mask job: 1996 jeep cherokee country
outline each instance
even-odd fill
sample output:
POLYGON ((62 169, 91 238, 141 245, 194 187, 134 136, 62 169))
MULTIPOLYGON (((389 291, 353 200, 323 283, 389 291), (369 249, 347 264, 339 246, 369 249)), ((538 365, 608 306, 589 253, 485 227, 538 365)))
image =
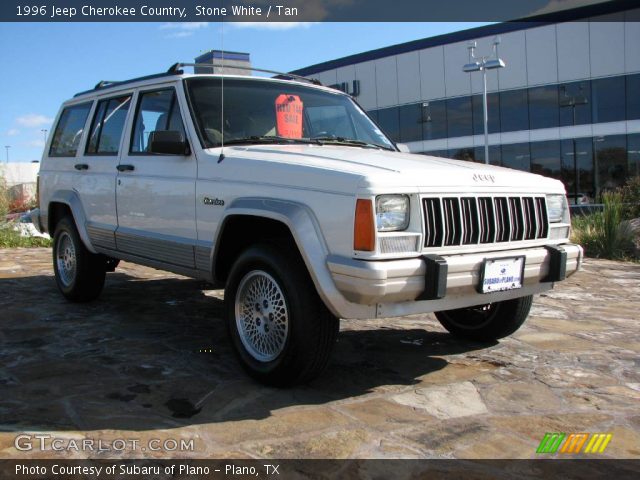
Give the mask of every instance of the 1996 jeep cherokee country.
POLYGON ((39 178, 39 209, 34 216, 39 228, 54 235, 53 263, 57 285, 67 299, 80 302, 95 299, 103 289, 106 271, 113 271, 120 259, 206 280, 225 288, 225 309, 229 335, 243 367, 258 381, 279 386, 304 382, 318 375, 327 363, 339 329, 339 318, 360 319, 432 312, 451 334, 478 339, 499 339, 517 330, 529 314, 533 295, 552 288, 554 283, 579 270, 583 249, 569 242, 569 213, 563 185, 557 180, 509 169, 400 152, 347 94, 297 79, 183 73, 179 63, 166 73, 122 82, 101 84, 63 103, 44 153, 39 178))

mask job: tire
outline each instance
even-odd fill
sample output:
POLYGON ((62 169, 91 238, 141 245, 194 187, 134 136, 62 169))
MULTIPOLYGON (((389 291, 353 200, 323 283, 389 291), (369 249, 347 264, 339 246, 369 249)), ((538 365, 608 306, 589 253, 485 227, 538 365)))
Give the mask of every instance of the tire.
POLYGON ((526 296, 520 298, 460 309, 436 312, 435 315, 445 329, 453 335, 469 339, 484 341, 496 340, 510 335, 520 328, 528 316, 532 304, 533 296, 526 296))
POLYGON ((66 299, 73 302, 85 302, 90 301, 98 297, 102 290, 105 282, 106 270, 103 256, 89 252, 81 240, 72 217, 66 216, 56 224, 53 245, 53 264, 57 286, 66 299))
POLYGON ((282 249, 269 245, 258 245, 249 248, 241 254, 232 267, 225 290, 225 308, 228 332, 235 351, 244 369, 256 380, 267 385, 284 387, 307 382, 318 376, 327 365, 339 330, 339 320, 329 312, 319 297, 303 263, 294 249, 282 249))

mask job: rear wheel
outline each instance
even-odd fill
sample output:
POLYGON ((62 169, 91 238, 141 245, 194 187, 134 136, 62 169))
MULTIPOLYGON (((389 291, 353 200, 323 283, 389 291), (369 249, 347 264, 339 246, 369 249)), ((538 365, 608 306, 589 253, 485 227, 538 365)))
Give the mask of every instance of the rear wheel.
POLYGON ((510 335, 519 329, 528 316, 532 304, 533 296, 526 296, 520 298, 460 309, 437 312, 434 314, 446 330, 457 336, 477 340, 496 340, 510 335))
POLYGON ((339 321, 327 309, 319 297, 302 261, 297 255, 269 245, 252 246, 241 254, 233 266, 225 290, 225 307, 229 334, 236 352, 245 370, 254 378, 262 383, 275 386, 287 386, 307 382, 319 375, 327 364, 339 330, 339 321))
POLYGON ((67 216, 58 222, 55 229, 53 245, 53 263, 56 283, 62 294, 69 300, 75 302, 84 302, 92 300, 98 297, 104 286, 106 271, 104 257, 88 251, 82 242, 77 231, 73 218, 67 216))

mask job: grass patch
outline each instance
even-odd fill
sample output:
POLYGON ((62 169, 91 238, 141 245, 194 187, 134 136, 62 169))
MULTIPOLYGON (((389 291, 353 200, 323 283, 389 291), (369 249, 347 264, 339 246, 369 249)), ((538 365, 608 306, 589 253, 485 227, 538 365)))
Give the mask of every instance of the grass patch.
POLYGON ((8 223, 6 224, 0 225, 0 248, 14 248, 23 247, 27 248, 34 247, 49 247, 53 244, 50 239, 39 237, 22 237, 19 232, 15 231, 12 224, 8 223))

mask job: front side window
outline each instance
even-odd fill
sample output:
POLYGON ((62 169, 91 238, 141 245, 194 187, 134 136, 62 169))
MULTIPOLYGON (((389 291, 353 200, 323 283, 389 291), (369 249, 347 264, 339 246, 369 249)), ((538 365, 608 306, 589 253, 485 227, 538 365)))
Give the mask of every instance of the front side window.
POLYGON ((175 91, 172 87, 160 90, 141 92, 138 104, 138 109, 135 120, 131 145, 131 153, 144 153, 149 152, 149 138, 151 133, 155 131, 175 131, 179 132, 184 136, 185 131, 182 121, 175 91))
POLYGON ((91 106, 91 102, 71 106, 64 109, 56 126, 50 148, 49 155, 53 157, 74 157, 77 151, 91 106))
POLYGON ((113 98, 99 101, 94 116, 86 151, 87 154, 117 155, 131 99, 130 95, 113 98))
POLYGON ((339 143, 347 145, 367 145, 395 150, 392 143, 355 103, 348 96, 288 82, 269 82, 253 79, 224 79, 224 107, 222 100, 222 87, 220 78, 194 78, 186 81, 191 106, 204 147, 209 148, 227 144, 276 143, 339 143))

